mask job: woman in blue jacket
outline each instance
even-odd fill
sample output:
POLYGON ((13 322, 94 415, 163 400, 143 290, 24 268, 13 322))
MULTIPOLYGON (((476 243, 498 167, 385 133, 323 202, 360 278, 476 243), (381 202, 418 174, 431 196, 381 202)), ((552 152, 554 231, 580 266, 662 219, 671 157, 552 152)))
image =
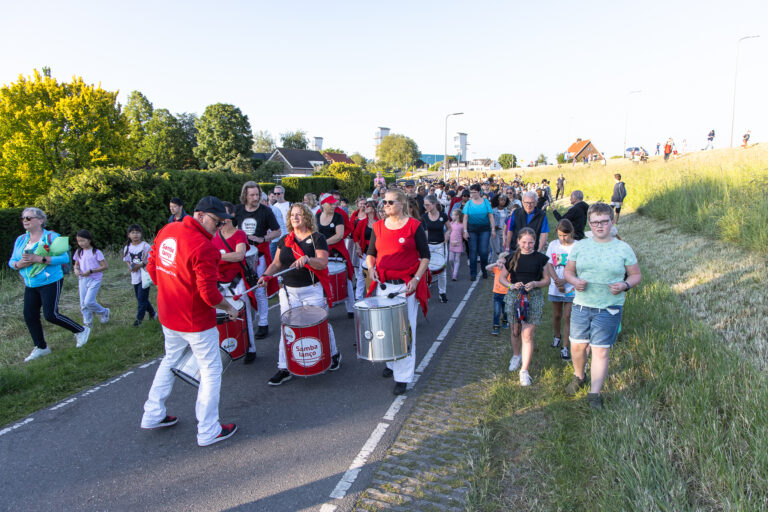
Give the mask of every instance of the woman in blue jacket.
POLYGON ((9 266, 20 273, 25 285, 24 302, 24 318, 35 347, 25 361, 26 362, 51 353, 46 343, 40 318, 40 308, 47 321, 65 328, 75 334, 77 348, 86 344, 91 330, 79 324, 58 312, 58 305, 63 283, 63 273, 61 265, 69 263, 69 257, 67 253, 56 256, 42 256, 34 253, 40 244, 48 245, 60 235, 44 228, 47 218, 44 212, 37 208, 26 208, 22 213, 21 220, 26 233, 18 237, 15 242, 9 266), (37 262, 46 266, 39 273, 33 274, 32 270, 37 262))

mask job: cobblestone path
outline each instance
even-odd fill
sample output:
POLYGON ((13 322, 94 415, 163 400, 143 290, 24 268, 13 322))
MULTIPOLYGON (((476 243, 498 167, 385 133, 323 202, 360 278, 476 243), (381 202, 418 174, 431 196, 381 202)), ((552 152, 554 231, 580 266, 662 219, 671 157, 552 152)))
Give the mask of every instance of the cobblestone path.
POLYGON ((465 511, 468 480, 471 475, 470 455, 479 442, 478 424, 483 414, 488 385, 501 355, 509 350, 509 330, 504 328, 499 336, 491 336, 492 297, 491 292, 493 280, 479 282, 469 302, 462 322, 438 363, 435 372, 426 384, 402 430, 375 472, 370 487, 362 493, 355 507, 357 511, 465 511))

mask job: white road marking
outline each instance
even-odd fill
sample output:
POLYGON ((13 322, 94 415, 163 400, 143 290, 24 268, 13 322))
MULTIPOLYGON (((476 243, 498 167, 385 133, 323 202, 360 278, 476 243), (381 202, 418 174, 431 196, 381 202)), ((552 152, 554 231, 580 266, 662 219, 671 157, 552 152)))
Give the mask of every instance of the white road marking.
POLYGON ((49 407, 49 411, 57 410, 58 409, 64 407, 69 404, 77 400, 77 397, 73 397, 69 399, 54 406, 50 408, 49 407))
POLYGON ((0 430, 0 436, 4 435, 31 422, 32 422, 34 418, 30 417, 24 420, 4 429, 0 430))
POLYGON ((435 353, 441 344, 441 341, 435 341, 432 345, 427 353, 423 358, 419 366, 415 371, 417 373, 423 373, 424 369, 427 367, 435 353))
POLYGON ((407 397, 407 396, 403 395, 396 397, 390 407, 386 413, 383 417, 383 419, 392 421, 397 413, 399 411, 407 397))
POLYGON ((334 512, 337 508, 337 506, 329 504, 323 504, 320 509, 320 512, 334 512))
POLYGON ((457 307, 455 311, 451 317, 453 319, 457 319, 467 302, 466 300, 462 300, 457 307))
POLYGON ((452 327, 454 323, 457 320, 454 318, 450 318, 447 322, 443 329, 440 333, 436 339, 438 340, 436 341, 443 341, 452 327))
POLYGON ((356 457, 335 488, 330 495, 331 498, 339 499, 344 497, 349 489, 356 479, 359 473, 370 455, 376 447, 388 428, 389 424, 385 423, 379 423, 356 457))
POLYGON ((144 369, 156 363, 159 360, 154 360, 139 366, 139 368, 144 369))

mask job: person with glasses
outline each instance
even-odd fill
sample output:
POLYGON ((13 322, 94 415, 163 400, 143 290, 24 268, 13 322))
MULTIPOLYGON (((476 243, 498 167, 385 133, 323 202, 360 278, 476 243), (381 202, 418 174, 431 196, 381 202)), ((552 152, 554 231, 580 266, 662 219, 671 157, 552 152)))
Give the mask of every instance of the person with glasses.
POLYGON ((63 284, 63 274, 62 265, 69 263, 69 255, 65 253, 56 256, 36 254, 38 248, 48 246, 60 235, 56 232, 45 229, 47 218, 42 210, 30 207, 23 210, 21 220, 25 233, 15 240, 11 257, 8 263, 11 268, 18 271, 25 285, 23 310, 24 318, 35 348, 23 361, 27 362, 52 353, 46 342, 40 317, 41 307, 46 321, 67 329, 75 335, 76 347, 81 348, 88 340, 91 328, 81 325, 58 312, 58 306, 63 284), (36 264, 44 265, 41 271, 36 272, 36 264))
POLYGON ((565 280, 575 288, 570 327, 571 354, 574 370, 574 376, 566 388, 566 394, 575 395, 585 384, 585 366, 588 346, 591 347, 591 375, 590 392, 586 395, 592 409, 602 409, 601 390, 608 372, 610 349, 616 340, 621 322, 626 292, 640 283, 642 276, 635 254, 628 244, 615 238, 612 233, 614 213, 610 205, 600 202, 591 205, 588 211, 588 219, 593 235, 577 243, 570 252, 564 273, 565 280))
POLYGON ((367 264, 364 256, 367 252, 368 247, 372 233, 373 226, 379 219, 376 210, 376 202, 372 200, 363 200, 362 206, 355 215, 355 228, 353 232, 354 249, 358 259, 358 264, 355 269, 356 281, 355 296, 355 300, 360 300, 364 297, 366 289, 366 279, 364 273, 367 269, 367 264))
POLYGON ((468 244, 468 249, 470 276, 471 282, 477 278, 477 260, 479 255, 483 279, 487 279, 488 273, 486 269, 488 262, 491 233, 495 233, 495 223, 490 202, 481 196, 481 186, 477 183, 470 185, 470 199, 463 207, 464 238, 468 244))
POLYGON ((168 224, 158 232, 149 256, 147 270, 157 287, 158 312, 165 340, 165 355, 159 365, 145 403, 141 429, 154 429, 171 427, 178 422, 178 418, 167 414, 166 403, 172 390, 174 378, 171 368, 176 367, 188 346, 197 360, 200 371, 200 383, 196 401, 197 440, 198 446, 207 446, 231 437, 237 430, 235 423, 219 424, 219 405, 222 368, 216 314, 216 309, 225 310, 230 320, 237 318, 238 312, 219 292, 217 281, 220 254, 210 240, 226 219, 234 218, 226 210, 224 205, 217 197, 207 196, 198 201, 192 216, 187 216, 180 222, 168 224))
POLYGON ((525 227, 531 228, 536 234, 536 241, 534 251, 545 251, 548 239, 549 226, 546 214, 536 208, 538 198, 536 193, 532 191, 526 191, 522 197, 522 208, 516 209, 507 222, 505 240, 505 248, 511 252, 515 250, 517 246, 516 241, 516 232, 525 227))
POLYGON ((408 304, 408 315, 412 337, 411 353, 406 357, 394 362, 388 362, 383 374, 385 378, 394 377, 395 386, 392 392, 396 395, 404 394, 408 384, 413 380, 415 369, 416 333, 418 304, 426 316, 429 294, 427 276, 430 254, 426 233, 420 223, 408 215, 406 195, 400 190, 388 190, 383 201, 387 217, 375 223, 367 253, 367 264, 372 276, 374 289, 369 290, 368 295, 386 296, 392 293, 398 294, 405 293, 408 304), (385 284, 384 288, 378 284, 385 284))
MULTIPOLYGON (((285 199, 285 190, 281 185, 276 185, 273 190, 275 201, 272 205, 271 208, 279 226, 280 226, 280 236, 284 236, 288 234, 288 230, 286 224, 286 219, 291 203, 285 199)), ((278 238, 271 239, 270 246, 270 253, 273 259, 277 248, 277 242, 278 238)))

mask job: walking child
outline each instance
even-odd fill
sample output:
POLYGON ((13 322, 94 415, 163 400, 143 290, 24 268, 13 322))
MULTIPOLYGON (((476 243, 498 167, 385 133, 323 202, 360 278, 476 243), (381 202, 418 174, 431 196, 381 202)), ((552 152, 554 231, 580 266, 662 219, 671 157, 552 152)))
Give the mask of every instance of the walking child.
POLYGON ((500 320, 502 321, 505 328, 509 328, 507 313, 504 302, 505 297, 509 291, 507 287, 501 284, 499 279, 507 257, 509 253, 507 251, 500 253, 496 262, 488 265, 485 269, 494 273, 493 298, 493 320, 492 335, 498 335, 500 330, 500 320))
POLYGON ((575 288, 563 278, 569 255, 575 243, 574 236, 574 228, 569 219, 562 219, 557 226, 558 239, 550 243, 546 253, 551 265, 546 268, 552 281, 549 286, 548 297, 553 306, 553 326, 554 338, 551 347, 556 348, 562 344, 561 355, 562 360, 570 360, 569 345, 570 322, 572 305, 575 295, 575 288))
POLYGON ((78 278, 80 306, 83 318, 83 322, 87 327, 91 327, 94 314, 99 315, 101 324, 109 321, 110 310, 100 305, 96 300, 102 280, 103 272, 108 266, 103 254, 96 246, 92 234, 87 230, 79 230, 76 235, 78 247, 73 257, 74 263, 74 273, 78 278))
POLYGON ((145 288, 142 285, 141 270, 146 267, 149 253, 151 248, 149 244, 143 240, 143 231, 140 225, 136 224, 132 224, 128 227, 127 234, 127 240, 123 250, 123 259, 131 272, 131 282, 133 286, 138 305, 136 319, 133 324, 134 328, 140 326, 147 312, 151 321, 156 318, 156 313, 149 300, 149 287, 145 288))
POLYGON ((457 280, 458 271, 464 246, 462 237, 463 231, 463 213, 457 208, 452 211, 451 230, 449 241, 449 258, 452 268, 452 280, 455 281, 457 280))

